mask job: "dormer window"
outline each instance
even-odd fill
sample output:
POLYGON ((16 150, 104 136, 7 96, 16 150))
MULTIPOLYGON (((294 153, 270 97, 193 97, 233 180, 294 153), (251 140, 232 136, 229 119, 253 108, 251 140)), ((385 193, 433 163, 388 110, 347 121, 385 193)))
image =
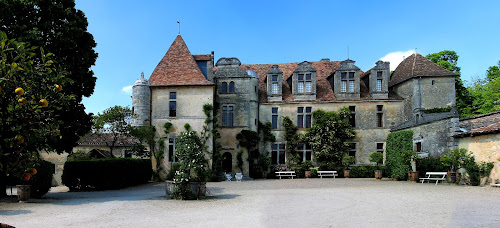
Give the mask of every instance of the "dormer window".
POLYGON ((354 92, 354 85, 355 81, 354 76, 355 76, 355 72, 342 72, 341 75, 341 92, 345 93, 346 92, 354 92))
POLYGON ((267 74, 267 80, 266 78, 267 84, 267 99, 270 101, 281 101, 282 99, 282 90, 283 72, 279 70, 278 65, 273 65, 271 69, 267 74))
POLYGON ((382 83, 383 71, 377 71, 377 76, 376 87, 376 91, 382 91, 382 83))
POLYGON ((310 73, 308 74, 298 74, 298 92, 299 94, 310 93, 312 92, 312 84, 311 79, 311 75, 310 73))
POLYGON ((292 86, 291 86, 293 98, 296 100, 312 100, 316 99, 316 69, 313 68, 310 62, 305 61, 298 64, 298 68, 294 70, 292 77, 292 86))
POLYGON ((340 100, 360 100, 360 69, 354 65, 355 61, 348 59, 341 62, 340 67, 337 68, 333 76, 334 78, 333 87, 336 98, 340 100))
POLYGON ((278 75, 272 75, 272 95, 277 95, 278 93, 278 75))
POLYGON ((390 75, 390 62, 377 61, 375 66, 369 72, 369 76, 364 79, 367 86, 369 88, 370 94, 374 99, 388 99, 388 83, 390 75))

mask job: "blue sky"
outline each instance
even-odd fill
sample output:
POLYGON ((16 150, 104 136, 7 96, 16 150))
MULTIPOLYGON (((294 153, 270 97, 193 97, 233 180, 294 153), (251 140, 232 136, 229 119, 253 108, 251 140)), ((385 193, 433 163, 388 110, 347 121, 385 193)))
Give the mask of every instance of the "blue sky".
POLYGON ((83 100, 87 112, 98 113, 114 105, 131 106, 131 87, 143 71, 147 79, 179 33, 177 20, 181 20, 181 34, 192 54, 208 54, 214 50, 216 62, 220 57, 238 57, 243 64, 274 63, 310 61, 318 61, 323 58, 334 60, 345 60, 349 55, 364 72, 369 69, 380 59, 391 62, 391 68, 395 68, 402 59, 415 51, 423 55, 444 50, 455 50, 460 57, 458 63, 462 70, 462 79, 469 82, 478 77, 484 77, 487 67, 496 65, 500 58, 500 1, 337 1, 180 1, 76 0, 76 8, 84 11, 89 23, 88 29, 97 43, 96 51, 100 54, 92 69, 98 79, 93 96, 83 100))

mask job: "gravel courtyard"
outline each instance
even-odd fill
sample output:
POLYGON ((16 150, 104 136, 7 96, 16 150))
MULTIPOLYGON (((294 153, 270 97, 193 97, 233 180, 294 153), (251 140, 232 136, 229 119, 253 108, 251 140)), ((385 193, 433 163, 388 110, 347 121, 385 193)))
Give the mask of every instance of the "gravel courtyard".
POLYGON ((46 195, 46 199, 35 199, 28 203, 12 203, 4 198, 0 203, 0 222, 19 227, 274 227, 278 226, 283 227, 497 227, 500 223, 500 188, 460 186, 444 184, 439 185, 369 179, 309 179, 257 180, 253 181, 206 183, 211 193, 205 200, 191 201, 178 201, 165 198, 164 183, 150 183, 145 185, 114 191, 90 192, 69 192, 63 187, 54 188, 46 195))

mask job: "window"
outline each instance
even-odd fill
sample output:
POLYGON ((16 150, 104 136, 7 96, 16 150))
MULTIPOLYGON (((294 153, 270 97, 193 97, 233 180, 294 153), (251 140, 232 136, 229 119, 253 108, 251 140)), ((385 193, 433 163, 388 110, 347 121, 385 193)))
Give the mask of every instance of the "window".
POLYGON ((231 105, 223 105, 222 116, 222 126, 225 127, 229 127, 233 126, 233 111, 234 107, 231 105))
POLYGON ((278 109, 277 107, 273 107, 272 110, 272 129, 277 129, 278 127, 278 109))
POLYGON ((169 138, 168 143, 168 161, 171 162, 177 162, 177 159, 175 155, 175 138, 169 138))
POLYGON ((415 151, 418 152, 416 153, 421 152, 422 147, 421 142, 416 142, 415 145, 415 151))
POLYGON ((377 111, 376 113, 377 117, 376 122, 377 120, 377 127, 379 127, 380 128, 384 126, 383 123, 383 105, 377 105, 377 111))
POLYGON ((354 78, 355 72, 348 72, 348 75, 347 72, 341 72, 341 92, 354 92, 354 78))
POLYGON ((272 83, 272 93, 273 95, 278 94, 278 84, 276 83, 272 83))
POLYGON ((271 160, 272 158, 272 164, 285 164, 285 143, 273 143, 271 147, 272 151, 272 155, 271 160))
POLYGON ((308 144, 297 144, 297 152, 300 157, 300 161, 307 161, 305 160, 311 161, 312 159, 312 147, 308 144))
POLYGON ((227 82, 222 82, 221 87, 221 93, 227 93, 227 82))
POLYGON ((349 148, 349 150, 348 155, 351 156, 356 157, 356 143, 350 143, 349 148))
POLYGON ((176 117, 176 92, 170 92, 169 110, 169 116, 172 117, 176 117))
POLYGON ((381 71, 377 71, 377 76, 376 87, 376 91, 382 91, 382 78, 383 72, 381 71))
POLYGON ((376 152, 380 152, 383 153, 384 152, 384 148, 382 147, 384 147, 384 143, 377 143, 376 145, 377 147, 376 152))
POLYGON ((312 117, 311 113, 312 111, 312 107, 305 107, 305 109, 304 111, 304 107, 298 107, 297 110, 297 127, 300 128, 310 128, 312 123, 312 117))
POLYGON ((234 93, 235 91, 235 84, 232 80, 229 84, 229 93, 234 93))
POLYGON ((355 106, 349 106, 349 109, 351 113, 350 114, 348 118, 348 120, 351 126, 354 128, 356 127, 356 110, 355 106))
POLYGON ((312 91, 312 77, 310 73, 306 74, 298 74, 298 84, 297 91, 299 94, 302 93, 311 93, 312 91))

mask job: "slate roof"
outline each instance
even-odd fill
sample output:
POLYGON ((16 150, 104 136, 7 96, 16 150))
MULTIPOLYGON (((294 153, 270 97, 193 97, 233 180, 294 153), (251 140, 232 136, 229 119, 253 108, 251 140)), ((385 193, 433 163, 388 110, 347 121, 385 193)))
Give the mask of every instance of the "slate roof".
POLYGON ((403 82, 411 78, 416 77, 442 76, 458 76, 458 74, 454 73, 443 68, 429 60, 423 56, 417 53, 418 54, 413 54, 402 61, 394 71, 391 76, 389 83, 389 88, 403 82), (415 66, 413 70, 413 64, 415 61, 415 66))
POLYGON ((500 111, 484 114, 466 118, 460 120, 460 128, 468 130, 465 132, 461 132, 454 135, 454 137, 470 137, 479 135, 500 133, 500 111))
MULTIPOLYGON (((182 86, 205 85, 212 85, 214 84, 206 79, 198 66, 195 60, 195 56, 192 56, 184 41, 180 35, 178 35, 162 59, 158 64, 149 79, 151 86, 182 86)), ((201 60, 207 57, 204 55, 197 55, 196 58, 201 60)))
MULTIPOLYGON (((278 69, 283 72, 282 97, 282 102, 289 102, 294 101, 291 90, 287 81, 292 75, 294 70, 298 68, 298 63, 283 63, 279 64, 242 64, 240 69, 247 70, 248 67, 258 75, 259 83, 259 102, 266 103, 267 102, 267 81, 266 83, 267 74, 271 69, 273 65, 278 65, 278 69)), ((317 83, 316 88, 316 101, 333 101, 337 100, 328 80, 328 78, 334 74, 336 70, 340 65, 342 61, 321 61, 317 62, 312 62, 312 67, 316 69, 316 79, 317 83)), ((372 98, 367 87, 364 82, 360 79, 360 96, 361 100, 368 100, 372 98)), ((389 100, 402 99, 394 93, 389 93, 389 100)), ((359 74, 363 74, 362 70, 359 74)))
MULTIPOLYGON (((104 134, 100 136, 93 134, 88 134, 80 138, 80 140, 76 143, 81 146, 107 146, 106 142, 111 142, 113 137, 112 134, 104 134)), ((139 142, 140 141, 136 138, 132 136, 120 136, 115 144, 115 146, 131 146, 139 142)))

